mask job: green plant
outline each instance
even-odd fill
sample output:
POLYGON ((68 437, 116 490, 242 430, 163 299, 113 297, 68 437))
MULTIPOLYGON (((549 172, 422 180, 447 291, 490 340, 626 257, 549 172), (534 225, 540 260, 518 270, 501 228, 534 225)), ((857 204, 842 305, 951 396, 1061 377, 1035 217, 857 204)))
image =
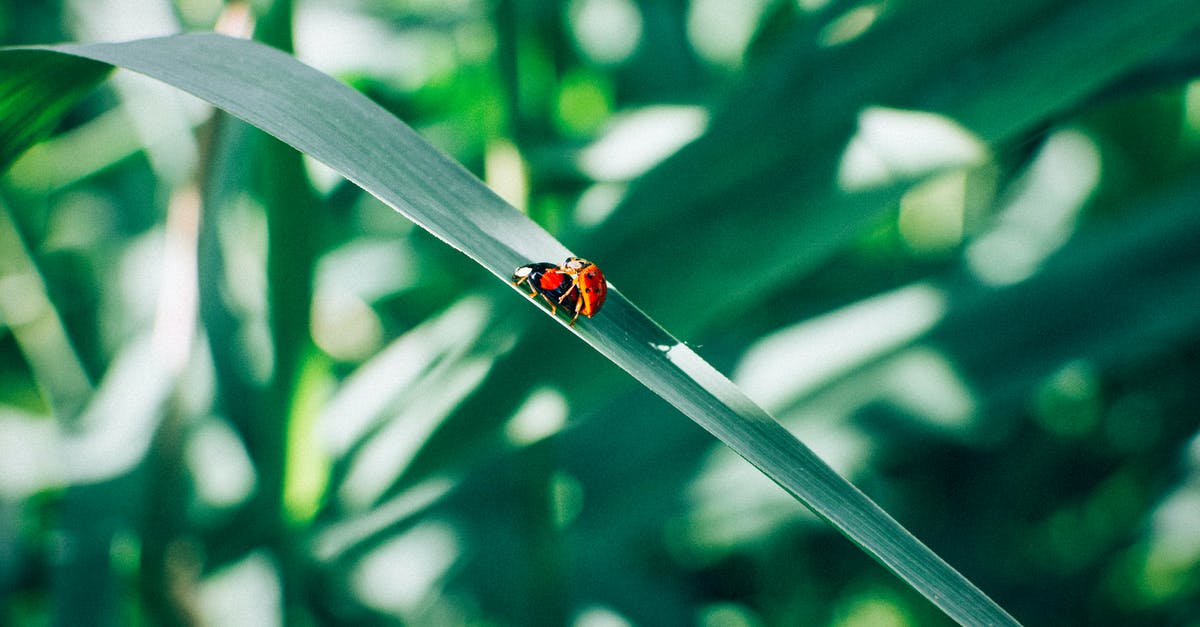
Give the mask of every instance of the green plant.
MULTIPOLYGON (((1064 8, 1033 2, 1001 9, 970 2, 941 11, 920 3, 905 5, 849 46, 814 49, 812 32, 763 43, 765 59, 713 119, 706 134, 634 184, 615 218, 594 234, 562 229, 593 246, 576 250, 602 262, 617 285, 642 282, 639 303, 690 336, 729 316, 754 316, 780 283, 819 267, 899 203, 913 203, 964 175, 998 179, 995 161, 1017 172, 1038 163, 1019 149, 1028 135, 1193 27, 1197 18, 1178 3, 1163 2, 1131 9, 1120 3, 1077 3, 1064 8), (951 148, 914 167, 903 153, 867 178, 839 179, 839 169, 870 136, 880 117, 916 125, 951 148), (1059 36, 1081 15, 1104 15, 1069 37, 1059 36), (968 55, 942 72, 941 59, 964 52, 968 55), (797 73, 795 67, 831 67, 819 76, 797 73), (941 112, 942 118, 897 109, 941 112)), ((186 499, 173 494, 187 476, 151 472, 151 523, 139 547, 146 598, 165 616, 179 608, 159 579, 188 578, 198 558, 217 565, 239 559, 258 546, 268 546, 278 561, 290 617, 347 605, 342 585, 323 590, 324 601, 309 605, 301 591, 324 588, 310 579, 346 577, 411 527, 438 546, 447 536, 415 522, 414 514, 447 495, 444 473, 494 465, 464 454, 489 426, 447 422, 443 402, 475 417, 487 403, 515 403, 513 384, 545 378, 571 390, 578 407, 607 407, 614 373, 537 333, 518 343, 511 313, 524 306, 515 294, 489 292, 487 307, 468 297, 439 314, 440 305, 423 304, 429 319, 348 376, 329 399, 339 368, 308 343, 307 314, 322 231, 337 228, 299 181, 301 162, 293 151, 270 141, 252 150, 278 179, 263 186, 270 235, 267 274, 273 373, 267 389, 239 372, 249 362, 239 328, 246 321, 221 296, 220 276, 230 262, 211 220, 198 224, 200 309, 221 391, 218 411, 228 415, 255 465, 258 487, 253 498, 201 533, 200 557, 190 548, 186 499), (354 496, 363 459, 380 458, 378 443, 400 426, 412 430, 379 486, 354 496), (329 461, 317 456, 313 428, 319 420, 352 423, 329 461), (481 384, 490 369, 501 369, 513 352, 535 352, 538 362, 497 383, 481 384), (426 366, 405 366, 424 350, 426 366)), ((326 164, 506 281, 513 267, 531 260, 564 258, 569 251, 384 110, 283 55, 249 43, 207 35, 156 40, 4 51, 8 109, 20 123, 4 127, 5 155, 14 155, 106 73, 106 62, 151 75, 207 99, 326 164)), ((1071 404, 1098 384, 1087 363, 1112 368, 1144 334, 1183 343, 1196 310, 1172 297, 1190 278, 1146 284, 1141 278, 1175 263, 1165 250, 1189 250, 1190 239, 1159 248, 1189 218, 1190 186, 1152 203, 1154 220, 1072 241, 1030 281, 1000 290, 951 277, 898 294, 908 309, 928 317, 878 347, 851 374, 825 374, 826 389, 921 359, 921 343, 945 344, 969 372, 995 373, 970 360, 1000 355, 1020 388, 1043 383, 1048 428, 1067 434, 1086 427, 1065 418, 1098 411, 1071 404), (1017 326, 995 323, 1024 316, 1029 303, 1052 303, 1089 274, 1112 278, 1107 310, 1138 323, 1127 326, 1101 321, 1072 330, 1067 320, 1078 305, 1017 326), (1057 341, 1011 358, 1005 349, 1049 327, 1057 341), (1131 250, 1143 264, 1122 273, 1131 250), (1143 312, 1165 310, 1177 314, 1150 320, 1143 312)), ((718 436, 960 622, 1000 623, 1012 620, 835 474, 690 349, 673 339, 615 290, 603 315, 576 327, 575 334, 718 436)), ((129 340, 94 394, 49 389, 50 404, 69 421, 79 397, 87 399, 80 426, 118 415, 158 427, 148 466, 169 469, 188 442, 185 363, 129 340)), ((239 158, 256 141, 239 126, 216 126, 205 205, 217 208, 237 197, 239 158)), ((572 522, 578 481, 555 473, 544 446, 533 445, 514 469, 551 477, 526 500, 556 502, 553 525, 572 522)), ((539 528, 528 560, 547 573, 555 570, 551 522, 529 512, 515 518, 539 528)), ((566 621, 572 611, 545 575, 531 578, 547 588, 528 592, 548 623, 566 621)), ((86 504, 111 491, 71 480, 66 503, 86 504)), ((1081 145, 1070 129, 1046 136, 1045 155, 1081 145)), ((807 389, 781 408, 818 405, 820 390, 807 389)), ((624 454, 646 450, 631 424, 634 435, 614 444, 624 454)), ((594 464, 604 473, 622 473, 620 461, 601 457, 594 464)), ((87 508, 69 509, 77 529, 89 529, 87 508)), ((816 312, 862 289, 838 291, 816 312)), ((436 302, 458 295, 435 290, 423 296, 436 302)), ((495 487, 491 499, 521 502, 495 487)), ((988 389, 1002 391, 1015 385, 1004 378, 988 389)), ((422 615, 407 605, 401 614, 418 621, 422 615)), ((614 479, 615 492, 637 485, 614 479)), ((502 516, 494 535, 507 533, 502 516)))

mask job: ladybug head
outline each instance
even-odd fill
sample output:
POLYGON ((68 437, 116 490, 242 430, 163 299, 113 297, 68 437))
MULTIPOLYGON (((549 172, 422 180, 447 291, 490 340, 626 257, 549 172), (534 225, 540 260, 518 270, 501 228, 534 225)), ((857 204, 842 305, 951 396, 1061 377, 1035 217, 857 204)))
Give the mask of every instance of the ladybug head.
POLYGON ((578 272, 589 266, 595 265, 585 259, 577 257, 569 257, 564 263, 563 268, 568 271, 578 272))

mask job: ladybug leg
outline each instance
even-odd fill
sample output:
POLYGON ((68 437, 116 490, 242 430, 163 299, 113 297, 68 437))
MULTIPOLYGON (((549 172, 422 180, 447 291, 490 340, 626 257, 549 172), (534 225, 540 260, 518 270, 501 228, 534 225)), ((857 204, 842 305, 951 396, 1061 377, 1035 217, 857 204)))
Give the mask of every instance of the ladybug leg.
MULTIPOLYGON (((526 295, 531 298, 535 298, 540 294, 534 289, 533 289, 532 285, 527 286, 530 287, 531 291, 526 295)), ((519 283, 516 284, 519 285, 519 283)))
MULTIPOLYGON (((530 282, 527 286, 531 290, 526 296, 535 300, 539 295, 543 297, 551 307, 551 312, 552 314, 556 313, 556 303, 549 298, 544 294, 539 293, 532 285, 530 282)), ((527 281, 528 277, 522 277, 513 284, 519 286, 527 281)))
POLYGON ((583 300, 579 299, 576 304, 574 315, 568 325, 573 327, 579 315, 583 305, 583 300))
POLYGON ((561 305, 564 299, 574 291, 577 291, 577 285, 573 283, 558 299, 558 301, 561 305))

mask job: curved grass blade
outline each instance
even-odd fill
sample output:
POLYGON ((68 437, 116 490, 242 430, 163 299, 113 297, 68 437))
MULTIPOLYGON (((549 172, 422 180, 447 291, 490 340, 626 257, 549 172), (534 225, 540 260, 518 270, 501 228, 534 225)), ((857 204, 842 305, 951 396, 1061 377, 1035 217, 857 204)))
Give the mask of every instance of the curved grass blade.
MULTIPOLYGON (((69 65, 71 57, 82 57, 126 68, 156 78, 210 102, 320 160, 506 281, 513 268, 530 260, 566 258, 568 250, 528 218, 502 201, 466 170, 436 150, 403 123, 359 93, 280 52, 252 42, 208 34, 195 34, 114 44, 63 45, 0 51, 0 55, 37 53, 69 65)), ((1016 625, 1014 619, 833 470, 688 347, 672 337, 613 288, 601 314, 569 329, 713 434, 959 622, 966 624, 1016 625)), ((55 83, 55 72, 46 72, 44 81, 55 83)))

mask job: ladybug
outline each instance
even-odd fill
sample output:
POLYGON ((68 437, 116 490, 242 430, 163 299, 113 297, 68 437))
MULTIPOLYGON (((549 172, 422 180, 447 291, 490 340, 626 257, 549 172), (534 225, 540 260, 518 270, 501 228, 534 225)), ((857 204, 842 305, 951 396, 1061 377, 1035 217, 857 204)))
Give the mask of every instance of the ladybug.
POLYGON ((546 262, 533 263, 518 267, 513 274, 512 281, 518 286, 525 284, 530 288, 529 297, 534 298, 540 296, 550 304, 552 314, 556 313, 558 305, 574 313, 569 324, 573 326, 581 313, 590 318, 598 311, 606 298, 607 286, 603 274, 595 264, 577 257, 569 257, 562 267, 546 262))
POLYGON ((607 292, 607 284, 603 274, 597 266, 591 262, 577 257, 570 257, 564 263, 562 270, 573 278, 573 284, 567 295, 571 294, 571 288, 579 299, 575 309, 575 316, 572 320, 572 325, 580 313, 590 318, 599 311, 606 298, 607 292))
POLYGON ((551 314, 556 313, 559 303, 570 310, 576 307, 578 296, 572 289, 574 285, 573 279, 558 266, 552 263, 540 262, 520 266, 514 272, 512 278, 514 285, 520 286, 524 283, 531 290, 528 296, 535 299, 539 295, 547 301, 551 308, 551 314))

